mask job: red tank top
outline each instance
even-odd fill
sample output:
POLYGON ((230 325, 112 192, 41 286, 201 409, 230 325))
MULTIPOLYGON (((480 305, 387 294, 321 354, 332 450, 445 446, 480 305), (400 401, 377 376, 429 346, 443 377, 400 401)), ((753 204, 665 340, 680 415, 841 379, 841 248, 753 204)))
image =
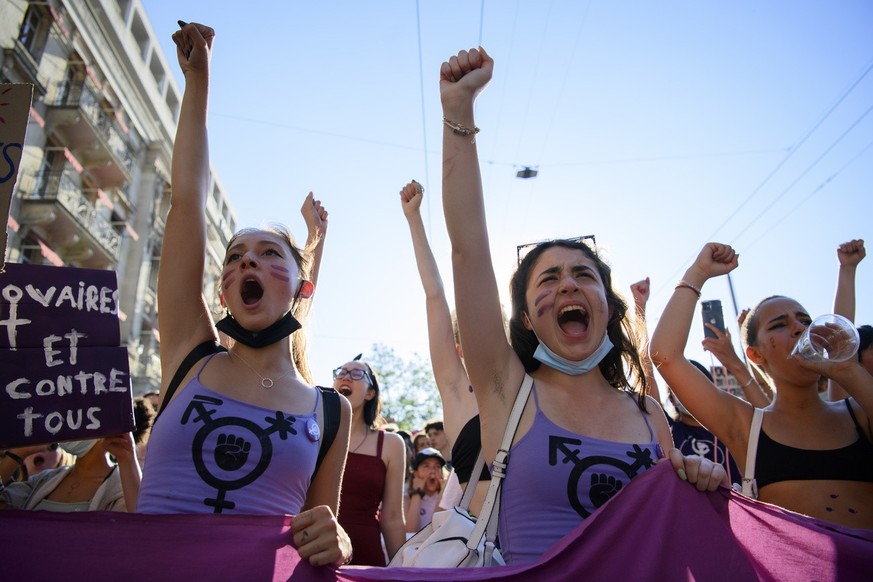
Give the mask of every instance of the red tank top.
POLYGON ((353 549, 353 557, 352 564, 357 565, 386 566, 386 561, 382 547, 378 513, 382 500, 386 476, 386 467, 381 457, 384 437, 384 431, 378 431, 377 451, 375 455, 369 455, 353 453, 348 454, 341 493, 339 522, 349 535, 353 549))

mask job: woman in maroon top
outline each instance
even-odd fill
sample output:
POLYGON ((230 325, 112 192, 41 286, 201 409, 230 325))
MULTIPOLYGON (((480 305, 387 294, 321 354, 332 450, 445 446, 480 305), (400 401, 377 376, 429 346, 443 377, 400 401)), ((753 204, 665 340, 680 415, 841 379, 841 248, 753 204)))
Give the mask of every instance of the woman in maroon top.
POLYGON ((341 492, 339 522, 351 538, 353 551, 352 565, 386 566, 386 561, 379 534, 384 537, 389 557, 394 555, 406 539, 403 509, 403 490, 406 471, 406 447, 401 437, 375 428, 380 415, 381 403, 377 378, 368 364, 359 360, 360 356, 333 371, 335 389, 349 400, 352 407, 352 424, 349 449, 341 492))

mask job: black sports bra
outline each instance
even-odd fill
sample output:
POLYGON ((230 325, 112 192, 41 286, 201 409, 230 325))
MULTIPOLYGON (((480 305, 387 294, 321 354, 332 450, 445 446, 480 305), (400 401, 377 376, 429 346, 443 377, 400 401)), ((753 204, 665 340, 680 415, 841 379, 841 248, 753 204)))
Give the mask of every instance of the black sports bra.
POLYGON ((759 438, 755 473, 758 489, 772 483, 791 480, 841 480, 867 482, 873 482, 873 445, 863 433, 847 399, 844 401, 858 433, 858 439, 848 446, 830 450, 813 450, 801 449, 781 444, 771 439, 762 429, 759 438))

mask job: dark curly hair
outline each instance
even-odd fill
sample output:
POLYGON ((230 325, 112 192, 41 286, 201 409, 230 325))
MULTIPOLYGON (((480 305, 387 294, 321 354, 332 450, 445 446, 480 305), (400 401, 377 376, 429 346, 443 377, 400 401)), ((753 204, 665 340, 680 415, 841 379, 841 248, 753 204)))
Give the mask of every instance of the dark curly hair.
POLYGON ((599 368, 606 380, 615 388, 636 394, 639 409, 645 411, 646 380, 635 339, 635 333, 627 316, 628 306, 612 287, 611 269, 590 246, 580 241, 554 240, 539 244, 524 256, 510 281, 510 290, 512 305, 512 314, 510 320, 510 342, 528 374, 537 370, 541 363, 532 357, 539 343, 535 334, 524 326, 524 318, 527 311, 526 293, 533 266, 546 250, 557 247, 579 250, 594 263, 604 285, 607 302, 611 310, 611 315, 607 325, 607 334, 614 347, 600 363, 599 368), (631 373, 630 379, 623 366, 626 362, 631 373))

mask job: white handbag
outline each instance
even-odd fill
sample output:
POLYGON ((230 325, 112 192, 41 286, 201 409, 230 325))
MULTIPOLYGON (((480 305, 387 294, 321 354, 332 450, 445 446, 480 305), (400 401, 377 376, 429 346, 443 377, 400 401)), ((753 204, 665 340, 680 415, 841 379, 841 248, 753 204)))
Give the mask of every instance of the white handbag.
POLYGON ((510 415, 500 448, 497 453, 493 465, 490 485, 479 516, 475 518, 469 514, 468 508, 484 465, 484 459, 481 448, 464 494, 459 505, 448 510, 434 513, 432 521, 413 536, 400 548, 387 566, 395 567, 445 568, 506 565, 495 545, 499 513, 500 497, 499 492, 508 461, 508 452, 513 440, 518 424, 531 390, 533 379, 526 374, 510 415))

